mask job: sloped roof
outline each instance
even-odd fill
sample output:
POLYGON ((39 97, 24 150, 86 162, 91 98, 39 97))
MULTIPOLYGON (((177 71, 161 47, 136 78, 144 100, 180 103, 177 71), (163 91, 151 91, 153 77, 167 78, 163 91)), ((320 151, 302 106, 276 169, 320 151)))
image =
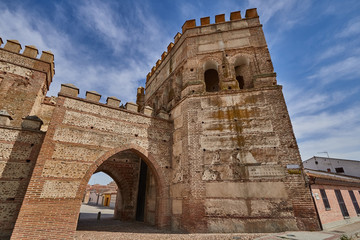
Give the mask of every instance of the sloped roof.
POLYGON ((348 185, 360 187, 360 178, 346 175, 327 172, 309 169, 303 169, 306 174, 310 179, 310 184, 314 184, 335 185, 344 185, 348 186, 348 185))

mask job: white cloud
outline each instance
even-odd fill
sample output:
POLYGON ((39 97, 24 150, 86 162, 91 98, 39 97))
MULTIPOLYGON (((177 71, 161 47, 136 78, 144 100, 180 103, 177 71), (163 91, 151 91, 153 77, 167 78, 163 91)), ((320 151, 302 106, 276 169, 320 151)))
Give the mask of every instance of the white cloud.
POLYGON ((39 18, 34 12, 24 10, 19 8, 12 12, 4 5, 0 10, 0 27, 3 39, 18 39, 22 45, 35 45, 41 50, 51 50, 55 56, 55 67, 56 73, 48 95, 58 95, 61 83, 72 83, 80 89, 80 97, 84 97, 87 90, 94 90, 103 95, 102 102, 109 96, 119 97, 123 102, 130 101, 135 101, 137 87, 140 85, 141 80, 145 79, 147 73, 161 55, 161 49, 165 50, 170 40, 168 36, 161 34, 159 21, 140 4, 135 4, 131 15, 139 18, 123 21, 116 18, 116 10, 105 3, 97 6, 92 2, 84 2, 83 6, 79 3, 77 10, 83 25, 87 26, 97 36, 102 36, 104 45, 109 42, 109 51, 115 53, 102 61, 96 57, 96 50, 84 49, 84 45, 67 33, 62 32, 56 23, 39 18))
POLYGON ((320 62, 327 59, 337 56, 343 53, 347 48, 348 47, 344 44, 339 45, 333 46, 332 46, 326 50, 317 57, 316 62, 320 62))
POLYGON ((342 104, 343 101, 355 95, 358 95, 360 91, 360 88, 354 88, 350 90, 327 92, 315 85, 311 89, 307 88, 295 88, 287 86, 285 93, 288 105, 290 111, 292 116, 298 116, 306 114, 306 115, 319 113, 334 106, 342 104))
POLYGON ((257 8, 260 18, 260 22, 265 25, 264 29, 266 33, 267 43, 270 48, 285 37, 281 34, 285 31, 292 29, 295 25, 299 24, 303 24, 307 22, 306 15, 306 11, 308 11, 311 6, 311 0, 294 0, 290 1, 268 0, 248 0, 248 8, 257 8))
POLYGON ((352 159, 358 159, 358 155, 360 142, 360 107, 356 104, 353 106, 348 106, 345 110, 337 112, 326 111, 319 114, 305 115, 292 118, 293 125, 299 145, 300 151, 304 160, 315 155, 319 152, 326 151, 334 157, 344 157, 352 159))
POLYGON ((336 36, 338 37, 343 38, 350 37, 354 37, 352 36, 360 34, 360 18, 358 17, 359 18, 352 19, 348 22, 347 26, 336 36))
POLYGON ((359 160, 360 153, 359 148, 360 143, 359 138, 360 131, 357 128, 356 131, 349 136, 348 134, 340 135, 333 135, 328 137, 313 139, 308 141, 300 142, 298 143, 302 159, 302 160, 306 160, 314 156, 319 155, 320 152, 328 152, 329 156, 335 158, 341 158, 346 159, 359 160))
POLYGON ((203 8, 200 8, 194 5, 200 4, 199 3, 195 1, 191 3, 189 2, 187 2, 179 4, 180 14, 185 18, 184 21, 185 22, 186 20, 193 19, 199 15, 199 11, 198 10, 203 8))
MULTIPOLYGON (((301 139, 310 136, 316 136, 329 134, 333 133, 337 133, 338 129, 345 129, 351 126, 356 127, 360 120, 360 108, 356 107, 351 109, 347 109, 343 111, 335 113, 329 112, 329 111, 311 115, 305 115, 298 117, 293 118, 293 123, 295 127, 297 133, 297 137, 301 139)), ((360 131, 360 125, 359 128, 360 131)))
POLYGON ((314 74, 310 76, 309 75, 309 79, 314 79, 324 84, 326 84, 330 83, 334 81, 341 81, 346 80, 349 78, 354 79, 360 77, 360 69, 359 67, 360 57, 354 57, 352 56, 341 60, 326 66, 322 67, 314 74))
MULTIPOLYGON (((44 40, 42 34, 34 29, 34 27, 30 24, 35 20, 29 16, 29 18, 24 18, 25 12, 20 10, 15 12, 8 10, 4 5, 0 7, 2 8, 1 13, 0 16, 0 28, 2 32, 3 36, 2 36, 4 43, 8 39, 22 40, 21 41, 22 46, 27 45, 34 45, 43 49, 48 49, 48 46, 44 40)), ((42 24, 39 20, 37 24, 42 24)))
POLYGON ((291 9, 294 5, 296 1, 291 1, 265 0, 250 0, 249 3, 250 7, 258 6, 259 14, 261 18, 261 22, 265 24, 271 19, 276 16, 277 17, 282 16, 278 13, 291 9))
POLYGON ((76 5, 78 16, 85 26, 86 26, 94 31, 94 33, 105 41, 112 45, 113 49, 119 52, 125 49, 124 42, 126 41, 130 41, 126 31, 123 26, 117 24, 117 20, 114 14, 115 13, 111 8, 111 6, 105 3, 100 4, 93 1, 79 1, 76 5))

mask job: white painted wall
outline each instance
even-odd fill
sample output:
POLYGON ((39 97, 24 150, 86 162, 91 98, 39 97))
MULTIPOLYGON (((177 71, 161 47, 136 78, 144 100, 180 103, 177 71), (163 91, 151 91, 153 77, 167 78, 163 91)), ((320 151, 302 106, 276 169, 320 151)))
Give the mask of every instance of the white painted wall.
POLYGON ((340 168, 342 167, 344 169, 344 173, 339 173, 341 174, 358 177, 360 177, 360 161, 352 160, 337 159, 333 158, 319 157, 315 156, 303 162, 304 168, 316 170, 323 171, 327 172, 329 168, 331 173, 336 173, 336 169, 334 168, 340 168))

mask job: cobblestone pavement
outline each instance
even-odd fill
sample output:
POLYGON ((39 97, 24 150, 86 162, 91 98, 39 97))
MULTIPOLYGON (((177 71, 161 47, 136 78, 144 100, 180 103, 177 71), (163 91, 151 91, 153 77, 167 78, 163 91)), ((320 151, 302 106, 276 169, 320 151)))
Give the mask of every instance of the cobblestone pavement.
POLYGON ((82 207, 75 239, 80 240, 96 239, 107 240, 112 240, 116 239, 123 240, 127 240, 134 239, 139 240, 143 239, 150 240, 160 240, 164 239, 175 240, 191 240, 195 239, 202 240, 248 240, 252 239, 261 240, 278 240, 282 239, 293 240, 331 240, 340 239, 341 235, 346 235, 349 237, 353 237, 354 240, 360 239, 360 222, 333 229, 327 231, 311 232, 298 232, 270 233, 247 234, 249 233, 219 234, 175 234, 168 231, 158 229, 154 227, 144 223, 133 221, 127 221, 113 220, 111 209, 100 207, 88 206, 82 207), (100 221, 96 220, 97 214, 100 210, 103 213, 100 221))

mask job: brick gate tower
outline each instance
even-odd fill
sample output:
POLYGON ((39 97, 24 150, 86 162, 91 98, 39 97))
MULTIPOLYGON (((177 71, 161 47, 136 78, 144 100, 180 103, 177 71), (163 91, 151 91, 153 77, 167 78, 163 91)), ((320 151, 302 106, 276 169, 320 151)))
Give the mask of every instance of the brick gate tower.
POLYGON ((225 21, 225 14, 215 16, 215 23, 210 24, 210 17, 201 18, 198 27, 195 19, 186 21, 182 28, 182 33, 178 33, 147 76, 144 105, 151 106, 156 114, 170 113, 170 117, 173 122, 172 174, 170 195, 172 204, 172 229, 184 229, 191 232, 271 232, 291 230, 320 229, 309 190, 300 170, 302 163, 282 92, 282 87, 277 82, 271 59, 256 9, 248 9, 243 20, 239 12, 231 12, 230 21, 225 21))
POLYGON ((57 97, 45 97, 54 73, 53 54, 44 51, 39 59, 35 58, 38 53, 35 47, 28 45, 20 55, 21 46, 17 41, 9 40, 0 52, 0 238, 25 239, 72 239, 75 234, 81 204, 88 181, 93 173, 103 171, 111 175, 118 187, 123 201, 117 205, 114 216, 124 220, 136 220, 139 212, 145 222, 174 231, 191 232, 273 232, 292 230, 319 230, 319 224, 309 188, 302 172, 302 163, 281 87, 277 82, 271 59, 256 9, 248 9, 243 19, 240 12, 232 12, 227 22, 224 14, 215 16, 215 22, 210 24, 210 17, 201 18, 199 27, 194 19, 186 21, 182 27, 182 33, 177 33, 146 78, 146 86, 138 88, 136 103, 129 103, 120 108, 120 100, 115 97, 108 97, 106 103, 99 102, 101 95, 94 91, 86 91, 86 99, 78 98, 79 90, 74 84, 63 84, 57 97), (140 209, 135 195, 143 194, 140 209))

